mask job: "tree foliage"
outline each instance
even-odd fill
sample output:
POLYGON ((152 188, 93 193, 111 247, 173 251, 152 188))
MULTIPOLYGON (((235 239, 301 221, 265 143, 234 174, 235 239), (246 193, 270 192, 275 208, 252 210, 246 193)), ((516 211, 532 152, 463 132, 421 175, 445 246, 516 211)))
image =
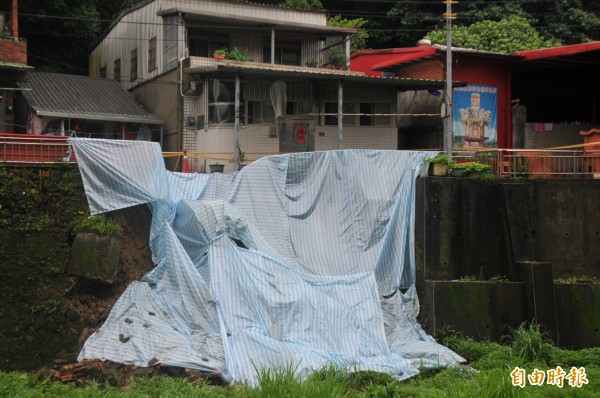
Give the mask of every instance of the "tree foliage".
POLYGON ((285 6, 292 8, 303 9, 309 10, 314 9, 320 10, 324 8, 319 0, 284 0, 279 4, 285 6))
POLYGON ((352 52, 367 48, 366 47, 369 36, 367 30, 363 27, 368 21, 362 18, 350 19, 345 19, 338 15, 328 19, 327 25, 331 26, 358 29, 357 33, 351 38, 350 51, 352 52))
MULTIPOLYGON (((19 21, 20 35, 28 40, 29 64, 43 70, 87 75, 87 60, 92 46, 121 11, 139 2, 141 0, 20 0, 19 5, 19 21)), ((548 42, 570 44, 600 40, 600 0, 506 0, 501 2, 461 1, 452 8, 458 15, 457 23, 465 30, 479 23, 484 24, 479 28, 488 33, 497 26, 502 27, 501 21, 516 17, 523 18, 529 25, 517 25, 537 34, 533 39, 529 35, 513 36, 521 37, 527 48, 534 46, 546 46, 548 42)), ((413 46, 428 33, 445 27, 443 16, 446 7, 442 2, 414 1, 379 1, 367 2, 339 0, 248 0, 254 2, 303 9, 325 9, 332 15, 339 16, 330 19, 332 24, 345 23, 350 25, 333 25, 359 28, 359 32, 353 40, 352 49, 369 48, 383 48, 413 46)), ((495 39, 494 46, 486 49, 493 50, 514 48, 509 37, 495 39)), ((492 40, 486 36, 476 41, 485 43, 492 40)), ((460 37, 462 29, 457 29, 456 38, 460 37)), ((471 30, 467 36, 478 35, 471 30)))
MULTIPOLYGON (((463 26, 457 25, 452 27, 452 46, 461 47, 505 53, 512 53, 520 51, 551 47, 560 45, 560 42, 551 40, 545 40, 529 23, 524 17, 518 16, 511 16, 496 22, 496 21, 485 20, 468 26, 463 26)), ((427 34, 425 37, 434 43, 441 44, 446 44, 446 30, 436 30, 427 34)))

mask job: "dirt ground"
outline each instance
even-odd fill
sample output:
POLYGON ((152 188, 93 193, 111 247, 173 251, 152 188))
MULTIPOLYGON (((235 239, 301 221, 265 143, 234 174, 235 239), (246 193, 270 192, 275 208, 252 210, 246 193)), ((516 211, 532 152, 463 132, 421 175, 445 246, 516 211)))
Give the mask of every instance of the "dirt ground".
POLYGON ((149 234, 151 222, 151 213, 146 205, 140 205, 106 214, 106 216, 122 226, 124 230, 120 262, 120 268, 116 282, 111 285, 95 282, 80 281, 67 296, 77 311, 83 323, 83 327, 78 342, 78 350, 82 347, 87 337, 100 328, 108 316, 112 307, 130 283, 135 280, 141 280, 143 276, 153 268, 149 246, 149 234))

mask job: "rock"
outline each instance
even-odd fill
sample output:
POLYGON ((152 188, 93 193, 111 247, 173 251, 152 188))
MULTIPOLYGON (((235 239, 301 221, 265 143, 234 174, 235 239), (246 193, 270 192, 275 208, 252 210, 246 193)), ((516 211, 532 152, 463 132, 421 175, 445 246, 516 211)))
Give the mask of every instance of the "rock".
POLYGON ((121 238, 113 236, 100 235, 95 233, 87 232, 78 232, 71 248, 69 265, 67 273, 70 275, 92 280, 97 280, 111 284, 115 282, 119 271, 120 253, 122 246, 121 238))

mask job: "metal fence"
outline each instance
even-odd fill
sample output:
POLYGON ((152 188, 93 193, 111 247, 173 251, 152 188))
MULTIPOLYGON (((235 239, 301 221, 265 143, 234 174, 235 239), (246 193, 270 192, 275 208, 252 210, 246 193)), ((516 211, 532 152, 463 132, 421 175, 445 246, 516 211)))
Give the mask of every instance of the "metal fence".
MULTIPOLYGON (((491 150, 468 151, 462 150, 453 152, 453 160, 457 162, 476 162, 490 165, 494 173, 500 178, 593 178, 600 179, 600 150, 595 149, 575 150, 544 150, 522 149, 489 149, 491 150)), ((56 163, 76 163, 76 159, 66 136, 46 136, 15 134, 0 134, 0 144, 2 151, 0 162, 7 163, 43 164, 56 163)))
POLYGON ((501 178, 513 178, 517 177, 528 178, 600 178, 600 150, 545 150, 523 149, 497 149, 493 150, 473 151, 454 151, 453 160, 459 162, 477 162, 490 165, 494 173, 501 178))
POLYGON ((67 141, 67 136, 42 136, 15 134, 0 134, 0 146, 2 149, 1 159, 3 163, 20 163, 37 164, 60 163, 75 163, 75 158, 71 147, 67 141))

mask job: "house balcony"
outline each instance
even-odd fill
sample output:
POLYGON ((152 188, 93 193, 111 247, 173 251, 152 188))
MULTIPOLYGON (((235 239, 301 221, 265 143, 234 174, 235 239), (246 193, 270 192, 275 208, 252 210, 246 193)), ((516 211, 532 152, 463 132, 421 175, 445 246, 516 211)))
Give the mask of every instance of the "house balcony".
POLYGON ((22 64, 27 65, 27 41, 23 38, 7 36, 0 36, 0 62, 22 64))

